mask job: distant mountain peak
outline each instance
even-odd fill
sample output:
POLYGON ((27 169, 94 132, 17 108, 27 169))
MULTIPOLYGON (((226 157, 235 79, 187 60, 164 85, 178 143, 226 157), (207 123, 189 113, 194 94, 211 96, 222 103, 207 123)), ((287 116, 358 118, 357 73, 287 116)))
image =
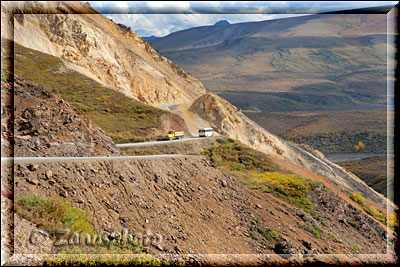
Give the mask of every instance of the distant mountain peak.
POLYGON ((153 40, 159 38, 161 38, 153 35, 152 36, 144 37, 140 37, 143 39, 147 41, 153 40))
POLYGON ((224 25, 229 25, 230 24, 229 21, 225 20, 221 20, 217 22, 213 25, 217 26, 224 25))

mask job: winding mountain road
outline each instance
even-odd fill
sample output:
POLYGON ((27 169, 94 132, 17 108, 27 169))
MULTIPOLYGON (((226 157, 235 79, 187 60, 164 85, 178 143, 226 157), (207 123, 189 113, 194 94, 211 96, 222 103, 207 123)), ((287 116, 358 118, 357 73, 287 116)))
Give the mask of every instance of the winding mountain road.
MULTIPOLYGON (((16 163, 25 162, 53 162, 76 161, 81 161, 104 160, 113 160, 136 159, 163 158, 177 158, 200 157, 195 155, 171 154, 161 154, 159 155, 151 155, 129 156, 110 156, 88 157, 1 157, 1 162, 12 162, 16 163)), ((163 144, 174 142, 182 142, 201 139, 205 137, 193 137, 191 138, 186 138, 175 140, 156 141, 148 142, 134 143, 116 144, 117 147, 136 147, 163 144)))
POLYGON ((148 142, 132 143, 116 144, 117 147, 136 147, 153 145, 164 144, 174 142, 182 142, 194 140, 204 139, 206 137, 192 137, 190 138, 186 138, 174 140, 170 140, 154 141, 148 142))

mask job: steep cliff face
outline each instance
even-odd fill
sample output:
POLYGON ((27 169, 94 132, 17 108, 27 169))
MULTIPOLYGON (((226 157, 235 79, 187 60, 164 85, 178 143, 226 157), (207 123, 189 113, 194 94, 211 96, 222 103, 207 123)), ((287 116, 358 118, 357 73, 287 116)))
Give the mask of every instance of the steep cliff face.
MULTIPOLYGON (((86 14, 25 14, 15 15, 14 26, 14 41, 26 47, 41 51, 58 57, 69 63, 70 67, 116 90, 123 92, 127 95, 148 104, 157 105, 173 104, 189 102, 203 94, 205 90, 201 83, 184 70, 157 52, 145 41, 137 36, 130 28, 116 24, 87 6, 80 3, 59 2, 61 3, 52 4, 54 9, 70 13, 80 13, 83 9, 86 14)), ((2 36, 10 38, 11 32, 2 31, 2 36)), ((2 11, 2 21, 5 23, 9 22, 2 11)), ((35 2, 31 8, 35 8, 35 2)))

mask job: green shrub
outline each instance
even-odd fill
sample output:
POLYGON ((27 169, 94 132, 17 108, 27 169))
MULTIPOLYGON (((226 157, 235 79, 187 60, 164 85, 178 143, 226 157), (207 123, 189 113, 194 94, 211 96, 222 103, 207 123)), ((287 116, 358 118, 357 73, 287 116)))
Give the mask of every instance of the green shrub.
POLYGON ((10 79, 10 75, 8 73, 2 72, 1 75, 1 80, 6 81, 4 80, 9 80, 10 79))
POLYGON ((242 171, 243 170, 243 166, 239 163, 235 163, 233 164, 232 165, 232 170, 242 171))
POLYGON ((225 144, 228 142, 224 139, 218 138, 216 140, 217 143, 221 144, 225 144))
POLYGON ((74 103, 74 106, 79 110, 85 113, 91 111, 91 108, 89 106, 79 103, 74 103))
POLYGON ((309 224, 309 222, 306 226, 305 230, 306 230, 312 233, 315 237, 319 239, 321 238, 322 230, 321 228, 315 225, 309 224))
POLYGON ((264 235, 267 240, 272 241, 278 238, 280 236, 274 231, 271 230, 267 232, 266 235, 264 235))
POLYGON ((252 233, 251 236, 252 238, 258 241, 262 238, 257 234, 255 233, 252 233))
POLYGON ((389 227, 393 230, 395 229, 393 228, 398 228, 399 226, 399 219, 397 215, 395 214, 389 214, 387 218, 387 223, 389 227))
POLYGON ((353 249, 354 253, 359 254, 361 253, 362 247, 359 245, 357 245, 353 247, 353 249))

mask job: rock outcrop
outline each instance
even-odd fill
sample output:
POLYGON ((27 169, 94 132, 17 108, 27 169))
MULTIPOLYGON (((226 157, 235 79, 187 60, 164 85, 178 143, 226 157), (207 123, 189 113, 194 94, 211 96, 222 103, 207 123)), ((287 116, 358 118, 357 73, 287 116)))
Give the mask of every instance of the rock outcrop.
MULTIPOLYGON (((41 85, 36 85, 17 76, 14 77, 14 156, 18 157, 71 156, 101 156, 122 155, 112 140, 103 130, 93 123, 82 113, 59 97, 55 95, 41 85)), ((1 81, 2 89, 11 92, 12 83, 1 81)))

